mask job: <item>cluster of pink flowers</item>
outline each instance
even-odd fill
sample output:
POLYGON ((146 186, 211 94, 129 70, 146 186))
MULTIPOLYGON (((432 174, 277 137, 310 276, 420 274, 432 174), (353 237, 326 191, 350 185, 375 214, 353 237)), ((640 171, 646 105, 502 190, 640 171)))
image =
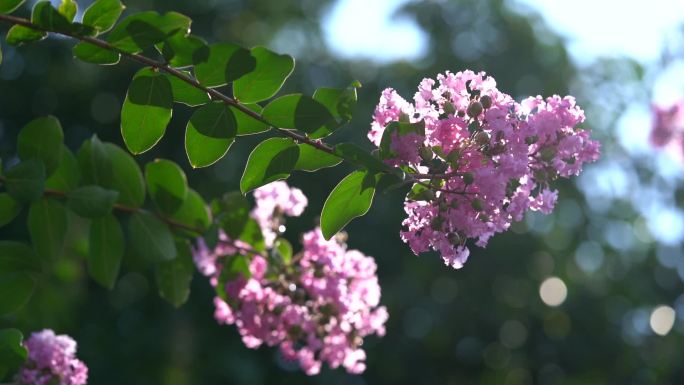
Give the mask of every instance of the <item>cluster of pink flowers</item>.
POLYGON ((57 335, 51 330, 47 329, 33 334, 24 344, 28 351, 28 359, 17 375, 16 382, 21 385, 83 385, 87 383, 88 369, 84 363, 76 358, 76 342, 70 337, 66 335, 57 335))
POLYGON ((668 107, 652 106, 653 121, 653 125, 650 137, 652 145, 659 148, 667 147, 680 157, 684 158, 684 99, 668 107))
MULTIPOLYGON (((342 365, 350 373, 362 373, 365 369, 365 352, 362 347, 364 337, 372 334, 385 335, 384 325, 388 317, 386 308, 379 306, 380 292, 374 259, 358 251, 347 249, 340 236, 326 241, 318 228, 303 235, 303 250, 287 260, 274 256, 274 250, 264 253, 250 252, 250 244, 231 240, 224 234, 216 248, 209 250, 201 240, 194 252, 194 259, 200 271, 210 277, 210 282, 217 288, 218 296, 214 299, 216 320, 221 324, 235 325, 247 347, 256 348, 264 344, 271 346, 277 345, 285 358, 298 361, 302 369, 309 375, 318 374, 324 362, 334 369, 342 365), (234 265, 235 258, 243 258, 247 263, 248 273, 224 271, 234 265)), ((262 187, 255 191, 256 205, 251 216, 262 225, 265 233, 272 232, 275 239, 279 233, 272 224, 283 224, 283 215, 300 215, 306 205, 306 199, 299 190, 291 189, 283 182, 262 187)))
POLYGON ((520 221, 527 210, 551 213, 557 198, 557 191, 551 189, 548 183, 557 178, 578 175, 584 163, 597 160, 599 156, 599 143, 590 139, 589 132, 578 127, 586 118, 572 96, 532 97, 518 103, 510 96, 498 90, 494 79, 481 72, 463 71, 455 74, 448 72, 437 75, 437 80, 423 79, 411 105, 392 89, 385 89, 376 108, 368 138, 380 148, 382 158, 390 165, 400 167, 417 181, 405 202, 406 218, 401 236, 416 254, 433 249, 441 254, 446 264, 456 268, 462 267, 470 253, 465 241, 473 238, 477 246, 484 247, 493 234, 507 230, 513 220, 520 221))

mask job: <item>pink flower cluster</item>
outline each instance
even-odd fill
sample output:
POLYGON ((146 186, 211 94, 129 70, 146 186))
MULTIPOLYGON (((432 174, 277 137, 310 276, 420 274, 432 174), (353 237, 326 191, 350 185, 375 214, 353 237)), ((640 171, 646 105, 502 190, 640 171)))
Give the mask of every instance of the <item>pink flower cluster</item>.
POLYGON ((519 102, 497 89, 495 80, 481 72, 464 71, 454 74, 449 72, 421 81, 412 103, 407 102, 392 89, 384 90, 376 108, 368 137, 380 149, 381 155, 388 164, 402 168, 416 183, 405 201, 406 218, 401 236, 416 254, 433 249, 441 254, 446 264, 456 268, 462 267, 470 253, 465 241, 473 238, 477 246, 484 247, 493 234, 507 230, 513 220, 520 221, 527 210, 552 212, 558 192, 550 189, 549 183, 559 177, 568 177, 579 174, 584 163, 597 160, 599 156, 599 143, 590 139, 589 132, 578 127, 586 118, 572 96, 532 97, 519 102))
POLYGON ((28 359, 17 375, 16 382, 21 385, 83 385, 87 383, 88 369, 84 363, 76 358, 76 342, 70 337, 66 335, 57 335, 51 330, 47 329, 33 334, 24 344, 28 351, 28 359))
POLYGON ((653 125, 650 137, 651 143, 657 148, 667 147, 680 157, 684 158, 684 99, 668 107, 652 106, 653 121, 653 125))
MULTIPOLYGON (((285 359, 296 360, 308 375, 318 374, 324 362, 334 369, 342 365, 350 373, 364 372, 366 355, 362 347, 364 337, 372 334, 385 335, 384 324, 388 317, 387 309, 379 306, 380 294, 375 261, 357 250, 349 250, 339 237, 326 241, 319 228, 304 234, 302 251, 287 259, 274 256, 274 250, 264 253, 250 252, 250 245, 229 239, 225 234, 221 235, 223 242, 210 251, 200 240, 193 256, 200 271, 207 275, 219 294, 214 300, 216 321, 223 324, 235 324, 247 348, 256 348, 262 345, 278 346, 285 359), (234 265, 236 258, 244 258, 249 272, 225 272, 234 265)), ((289 189, 283 181, 274 186, 270 185, 255 191, 256 205, 251 215, 261 223, 283 223, 282 214, 300 215, 307 202, 299 190, 289 189), (265 207, 271 207, 269 214, 265 207)))
POLYGON ((262 230, 266 245, 270 247, 276 238, 281 226, 280 220, 283 215, 293 217, 300 216, 308 204, 308 200, 301 190, 296 188, 290 188, 285 181, 276 181, 256 189, 253 194, 256 202, 256 207, 252 210, 251 215, 259 225, 262 230))

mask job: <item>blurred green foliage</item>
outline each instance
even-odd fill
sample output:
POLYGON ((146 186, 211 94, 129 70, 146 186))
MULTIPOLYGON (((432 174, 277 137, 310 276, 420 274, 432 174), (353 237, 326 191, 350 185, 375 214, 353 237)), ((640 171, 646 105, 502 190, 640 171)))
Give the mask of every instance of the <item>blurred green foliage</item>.
MULTIPOLYGON (((615 205, 603 214, 634 225, 638 254, 600 243, 594 259, 600 267, 594 271, 579 267, 575 251, 604 229, 573 182, 561 182, 558 210, 548 217, 534 215, 505 234, 494 237, 487 249, 475 249, 464 269, 456 271, 444 266, 436 255, 413 256, 399 238, 404 190, 378 196, 369 214, 348 226, 349 245, 377 258, 384 303, 391 313, 385 338, 367 338, 368 370, 361 376, 349 376, 342 371, 325 369, 320 376, 308 378, 270 348, 247 350, 233 327, 221 327, 213 319, 212 290, 205 278, 195 275, 190 300, 178 311, 157 296, 153 276, 129 260, 124 260, 124 270, 112 292, 104 289, 87 277, 82 239, 68 241, 70 258, 61 259, 22 312, 0 321, 0 327, 18 327, 25 333, 46 327, 72 335, 79 343, 79 356, 90 368, 90 384, 439 384, 569 384, 681 384, 684 380, 681 320, 667 337, 654 336, 648 326, 649 309, 660 303, 672 304, 682 288, 677 273, 658 264, 654 257, 654 248, 648 236, 638 237, 643 223, 628 205, 615 205), (540 283, 550 275, 562 278, 568 287, 568 299, 558 308, 547 307, 537 294, 540 283)), ((603 141, 604 154, 615 146, 609 130, 630 92, 638 88, 640 69, 627 61, 603 61, 582 75, 570 61, 563 44, 538 17, 517 13, 503 0, 416 2, 402 11, 414 17, 430 37, 426 58, 414 63, 400 62, 380 66, 371 62, 343 60, 330 55, 322 38, 321 19, 332 1, 204 0, 128 0, 128 10, 180 11, 193 19, 193 32, 212 42, 234 42, 246 46, 263 45, 296 55, 297 67, 283 92, 345 86, 357 78, 363 85, 352 124, 332 137, 335 142, 365 143, 372 112, 382 89, 391 85, 408 99, 421 79, 446 70, 484 70, 495 77, 500 88, 516 96, 576 93, 589 115, 588 124, 603 141), (303 32, 304 40, 274 44, 280 35, 293 28, 303 32), (618 91, 593 98, 598 88, 618 91), (627 92, 614 84, 621 82, 634 85, 627 92), (636 75, 628 80, 617 75, 627 72, 636 75), (612 96, 609 108, 603 101, 612 96)), ((3 46, 4 60, 0 70, 0 157, 8 164, 17 159, 16 137, 20 128, 35 117, 53 114, 62 121, 67 146, 73 150, 93 134, 120 145, 119 112, 131 77, 140 68, 130 61, 111 67, 92 66, 72 59, 71 42, 58 38, 18 49, 3 46)), ((191 170, 183 149, 183 131, 192 109, 178 108, 160 145, 136 158, 142 163, 158 157, 170 158, 184 167, 190 185, 209 200, 237 188, 248 154, 263 136, 239 137, 228 155, 210 168, 191 170)), ((296 250, 298 234, 314 226, 328 192, 351 170, 346 165, 316 173, 295 173, 289 182, 305 191, 311 204, 303 216, 288 221, 288 234, 296 250)), ((28 239, 25 209, 13 223, 0 229, 0 239, 28 239)))

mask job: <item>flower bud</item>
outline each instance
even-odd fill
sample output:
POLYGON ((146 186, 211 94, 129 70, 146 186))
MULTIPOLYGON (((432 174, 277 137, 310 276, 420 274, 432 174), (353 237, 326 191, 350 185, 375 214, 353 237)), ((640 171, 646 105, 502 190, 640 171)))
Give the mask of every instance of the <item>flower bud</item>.
POLYGON ((432 160, 434 156, 433 152, 431 148, 426 146, 421 146, 419 150, 419 154, 422 159, 426 161, 428 161, 432 160))
POLYGON ((481 132, 476 133, 474 137, 475 142, 478 146, 482 146, 488 144, 490 140, 490 136, 485 132, 483 131, 479 131, 481 132))
POLYGON ((541 150, 540 155, 541 159, 548 162, 554 158, 556 154, 556 150, 552 147, 546 147, 541 150))
POLYGON ((472 173, 468 172, 466 173, 464 173, 462 178, 465 185, 469 185, 473 183, 474 179, 474 177, 472 173))
POLYGON ((478 211, 476 212, 482 211, 483 207, 481 199, 475 198, 471 201, 471 207, 474 209, 472 210, 478 211))
POLYGON ((457 111, 452 103, 447 101, 447 102, 444 103, 443 108, 445 113, 448 114, 452 115, 457 111))
POLYGON ((444 220, 443 218, 438 216, 439 217, 435 217, 431 222, 431 227, 433 230, 438 231, 442 230, 442 227, 444 220))
POLYGON ((462 118, 463 117, 465 116, 465 112, 461 110, 459 110, 457 114, 457 116, 462 118))
POLYGON ((474 118, 478 116, 482 113, 483 109, 483 105, 478 101, 472 101, 469 105, 467 109, 467 113, 470 117, 474 118))
POLYGON ((492 100, 490 96, 488 95, 482 95, 480 99, 480 103, 481 103, 484 109, 489 109, 492 105, 492 100))

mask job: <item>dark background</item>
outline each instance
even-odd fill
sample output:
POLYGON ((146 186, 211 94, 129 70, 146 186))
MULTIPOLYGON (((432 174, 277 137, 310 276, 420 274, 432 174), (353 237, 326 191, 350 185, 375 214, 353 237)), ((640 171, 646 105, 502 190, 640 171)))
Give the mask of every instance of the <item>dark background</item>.
MULTIPOLYGON (((88 278, 83 261, 83 243, 76 238, 48 281, 43 283, 28 306, 15 316, 0 319, 0 326, 20 327, 25 333, 46 327, 71 335, 79 342, 79 356, 90 368, 90 384, 411 384, 684 384, 682 321, 665 337, 654 335, 647 323, 651 310, 660 303, 675 307, 682 285, 674 264, 667 268, 655 251, 681 258, 681 250, 656 245, 630 199, 611 199, 598 211, 572 181, 561 181, 559 207, 551 216, 532 215, 505 234, 495 236, 486 250, 474 248, 466 267, 456 271, 444 266, 436 254, 415 257, 399 238, 404 190, 378 196, 369 214, 348 226, 349 245, 377 258, 384 303, 391 313, 385 338, 367 337, 368 370, 360 377, 325 368, 320 376, 307 377, 291 364, 282 361, 274 348, 249 349, 243 346, 234 327, 218 326, 213 319, 212 290, 206 279, 196 273, 189 301, 178 311, 158 297, 151 274, 126 265, 113 292, 105 290, 88 278), (568 285, 569 297, 560 307, 547 307, 539 297, 539 284, 549 276, 558 276, 568 285), (591 268, 578 266, 578 248, 591 268), (618 223, 629 227, 620 234, 609 233, 618 223)), ((127 0, 128 10, 176 10, 193 18, 193 32, 212 42, 231 41, 247 46, 270 45, 285 28, 299 28, 305 37, 296 48, 297 68, 282 92, 303 91, 310 94, 320 86, 344 87, 354 79, 360 80, 359 104, 352 124, 330 138, 334 141, 351 140, 371 148, 365 137, 381 90, 391 85, 408 99, 421 79, 448 70, 485 70, 496 78, 499 88, 517 97, 573 93, 588 112, 587 126, 602 142, 604 154, 636 169, 637 183, 660 183, 648 159, 629 158, 615 141, 613 126, 627 102, 649 103, 648 82, 642 80, 643 68, 625 59, 604 59, 580 70, 570 62, 562 39, 554 35, 540 18, 516 12, 498 0, 420 2, 401 11, 415 18, 430 37, 426 58, 414 62, 396 62, 381 66, 372 62, 343 60, 330 54, 321 35, 321 18, 332 1, 127 0), (454 37, 465 30, 481 37, 470 46, 453 47, 454 37)), ((132 74, 140 67, 128 61, 114 67, 99 67, 72 60, 69 40, 55 38, 19 49, 3 46, 5 61, 0 68, 0 155, 6 166, 16 160, 16 135, 21 126, 35 117, 52 113, 63 122, 67 145, 73 150, 94 133, 104 140, 122 144, 119 132, 119 109, 132 74)), ((184 155, 183 134, 191 109, 178 106, 163 140, 151 151, 137 158, 141 163, 157 157, 171 158, 185 168, 190 184, 208 200, 236 188, 249 150, 266 135, 239 138, 227 157, 212 167, 192 171, 184 155)), ((287 222, 291 240, 312 227, 329 191, 350 170, 346 165, 314 174, 296 173, 289 182, 305 191, 311 204, 303 216, 287 222)), ((0 229, 0 238, 27 239, 24 213, 10 225, 0 229)), ((595 171, 583 180, 589 191, 604 175, 595 171)), ((675 204, 677 186, 668 184, 675 204)))

